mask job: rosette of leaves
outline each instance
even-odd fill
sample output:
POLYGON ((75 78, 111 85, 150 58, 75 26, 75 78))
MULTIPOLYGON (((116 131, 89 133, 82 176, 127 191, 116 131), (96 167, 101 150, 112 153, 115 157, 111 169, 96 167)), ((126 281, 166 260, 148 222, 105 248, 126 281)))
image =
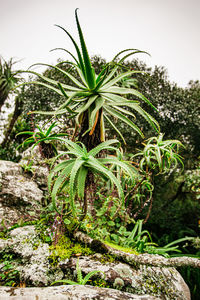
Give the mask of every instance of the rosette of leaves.
POLYGON ((12 67, 14 63, 13 62, 11 58, 7 63, 5 60, 3 64, 1 58, 0 59, 0 110, 1 112, 1 108, 5 101, 8 97, 9 94, 20 79, 20 78, 16 76, 21 71, 12 71, 12 67))
MULTIPOLYGON (((154 243, 150 234, 148 230, 143 230, 142 225, 143 227, 143 220, 138 220, 135 224, 131 232, 127 231, 125 227, 123 226, 122 225, 118 231, 118 234, 110 234, 111 242, 113 241, 121 246, 129 248, 130 247, 140 253, 158 254, 166 257, 170 257, 169 252, 175 253, 181 253, 181 250, 177 249, 179 248, 179 244, 183 242, 193 241, 195 239, 192 237, 186 237, 179 239, 176 240, 162 247, 159 246, 155 243, 154 243)), ((181 256, 180 254, 178 255, 181 256)))
POLYGON ((109 160, 97 157, 102 150, 111 151, 118 151, 118 148, 112 144, 119 144, 118 140, 109 140, 100 144, 88 152, 83 143, 77 143, 67 140, 65 140, 67 151, 60 154, 55 158, 57 159, 64 155, 69 157, 69 159, 63 161, 56 165, 49 175, 48 184, 52 199, 53 207, 57 212, 61 213, 59 206, 59 203, 57 206, 57 195, 63 191, 66 187, 68 188, 70 209, 73 217, 77 217, 77 210, 75 200, 79 200, 83 201, 83 210, 81 219, 83 219, 87 213, 88 202, 87 185, 88 187, 89 174, 93 174, 99 176, 104 180, 111 182, 112 186, 115 186, 122 204, 124 204, 124 193, 120 182, 108 167, 109 164, 120 166, 120 168, 132 178, 134 177, 133 171, 128 164, 118 160, 117 157, 109 158, 109 160))
POLYGON ((148 168, 149 169, 158 171, 159 173, 163 173, 167 172, 171 169, 173 169, 177 167, 178 163, 179 163, 184 167, 183 163, 182 158, 178 153, 180 147, 184 147, 182 143, 178 140, 163 140, 163 135, 161 132, 158 137, 153 137, 148 139, 143 150, 143 151, 140 152, 134 155, 133 155, 132 159, 138 156, 142 156, 142 157, 139 163, 140 169, 146 172, 148 168))
POLYGON ((18 148, 26 146, 30 144, 34 144, 33 148, 39 144, 42 155, 46 158, 51 158, 57 155, 58 153, 53 141, 58 141, 58 138, 65 136, 69 136, 68 135, 67 133, 53 133, 52 130, 57 126, 57 122, 53 122, 47 129, 46 131, 43 131, 41 127, 39 125, 35 125, 38 130, 39 131, 26 131, 18 133, 16 136, 23 135, 27 135, 31 136, 29 137, 21 144, 17 147, 18 150, 18 148))
MULTIPOLYGON (((67 113, 76 115, 76 127, 75 132, 80 127, 79 140, 86 144, 87 149, 91 149, 105 140, 105 136, 104 121, 106 120, 117 132, 125 143, 123 136, 115 124, 112 119, 117 119, 128 125, 139 134, 143 137, 143 133, 133 121, 135 117, 134 111, 144 117, 156 131, 159 131, 159 126, 156 120, 141 107, 139 100, 146 102, 155 109, 149 100, 135 88, 120 86, 118 84, 124 80, 127 81, 129 77, 141 71, 128 71, 118 74, 119 68, 125 59, 131 55, 138 53, 147 53, 136 49, 127 49, 120 52, 116 55, 111 63, 105 65, 101 72, 97 75, 92 65, 85 42, 81 27, 78 19, 77 8, 75 14, 76 21, 81 47, 79 47, 75 40, 67 30, 60 26, 56 25, 66 33, 74 45, 77 54, 77 58, 70 52, 62 48, 56 48, 61 49, 70 55, 74 62, 65 61, 65 63, 71 64, 77 74, 78 79, 69 72, 62 69, 59 65, 53 66, 46 64, 40 64, 52 67, 61 72, 71 80, 72 85, 67 85, 44 76, 32 71, 28 71, 38 76, 43 80, 29 82, 29 84, 38 84, 47 87, 52 90, 65 97, 66 101, 59 107, 55 111, 47 112, 38 111, 33 113, 52 115, 58 115, 67 113), (132 100, 127 99, 128 95, 136 99, 132 100), (121 60, 119 57, 123 54, 121 60)), ((135 86, 135 81, 129 81, 130 85, 135 86)))

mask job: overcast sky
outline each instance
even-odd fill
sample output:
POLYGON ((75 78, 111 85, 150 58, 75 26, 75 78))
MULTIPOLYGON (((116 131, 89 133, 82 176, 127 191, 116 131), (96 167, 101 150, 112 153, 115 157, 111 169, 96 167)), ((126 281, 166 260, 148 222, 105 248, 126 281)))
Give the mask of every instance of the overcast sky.
POLYGON ((57 47, 63 47, 75 53, 71 42, 65 33, 53 24, 58 24, 66 28, 76 39, 78 38, 74 14, 75 8, 79 8, 79 18, 88 48, 89 55, 99 54, 108 61, 112 59, 118 51, 128 48, 135 48, 149 52, 152 56, 138 55, 136 56, 150 66, 158 65, 166 67, 168 70, 169 79, 180 86, 185 87, 190 79, 195 80, 200 79, 200 0, 79 0, 0 0, 0 24, 1 32, 0 55, 7 60, 13 57, 17 60, 22 60, 15 66, 19 69, 25 69, 36 62, 55 63, 59 57, 67 59, 64 53, 58 51, 52 52, 48 51, 57 47))

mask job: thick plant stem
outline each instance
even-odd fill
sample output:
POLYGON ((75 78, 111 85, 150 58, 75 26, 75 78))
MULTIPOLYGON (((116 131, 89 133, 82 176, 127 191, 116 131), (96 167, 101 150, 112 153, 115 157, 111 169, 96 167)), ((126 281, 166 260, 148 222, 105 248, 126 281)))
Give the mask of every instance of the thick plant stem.
POLYGON ((22 112, 22 103, 20 101, 19 97, 16 97, 15 109, 14 110, 11 121, 10 122, 9 126, 5 134, 4 140, 3 141, 1 145, 3 149, 8 143, 10 138, 10 136, 11 134, 14 126, 18 118, 22 112))
POLYGON ((162 256, 158 255, 148 254, 140 254, 138 255, 127 253, 123 251, 117 250, 109 246, 98 240, 94 240, 87 235, 82 232, 79 231, 74 234, 74 236, 77 240, 86 244, 92 248, 94 249, 97 248, 98 252, 111 254, 119 260, 120 260, 134 266, 137 265, 146 265, 158 267, 179 267, 188 266, 196 268, 200 268, 200 259, 188 257, 184 256, 185 257, 178 257, 166 258, 162 256))
POLYGON ((84 193, 83 208, 83 213, 79 220, 79 221, 83 221, 87 214, 88 208, 88 203, 87 194, 87 190, 86 188, 84 193))
MULTIPOLYGON (((95 125, 92 130, 92 134, 88 132, 86 134, 84 133, 88 130, 89 124, 88 113, 87 111, 83 113, 83 116, 81 124, 81 129, 79 134, 78 139, 81 142, 86 146, 87 150, 88 151, 89 151, 94 148, 101 143, 100 130, 100 124, 102 109, 100 109, 100 113, 98 113, 95 121, 95 125)), ((87 176, 85 187, 84 199, 83 210, 83 214, 80 219, 81 222, 85 217, 86 217, 88 209, 88 202, 90 202, 90 206, 91 214, 94 215, 93 201, 92 197, 95 195, 93 195, 94 181, 94 177, 93 175, 90 171, 87 176)))
POLYGON ((85 135, 85 132, 89 129, 88 111, 84 112, 81 124, 81 128, 80 132, 78 136, 78 140, 84 144, 86 146, 87 150, 88 151, 89 151, 101 143, 101 142, 100 123, 101 119, 100 117, 102 112, 102 110, 101 108, 97 117, 95 129, 94 127, 91 135, 88 131, 85 135))
POLYGON ((81 217, 80 216, 80 221, 82 221, 86 216, 89 209, 91 214, 94 218, 95 214, 95 211, 93 207, 94 188, 94 177, 92 173, 92 172, 89 171, 87 177, 86 182, 86 186, 84 194, 83 205, 83 213, 81 217), (89 204, 89 208, 88 206, 89 204))

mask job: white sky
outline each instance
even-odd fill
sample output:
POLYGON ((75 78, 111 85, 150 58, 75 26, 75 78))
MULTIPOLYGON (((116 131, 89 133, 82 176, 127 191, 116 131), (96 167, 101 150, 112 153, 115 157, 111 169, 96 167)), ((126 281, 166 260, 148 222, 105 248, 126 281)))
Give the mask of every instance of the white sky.
MULTIPOLYGON (((177 82, 179 86, 185 87, 190 79, 196 80, 200 78, 200 0, 73 0, 0 0, 0 24, 1 32, 0 55, 7 60, 12 57, 16 60, 22 60, 16 64, 16 69, 26 69, 32 64, 39 62, 50 63, 54 64, 59 57, 66 59, 65 53, 59 51, 49 52, 49 50, 58 47, 63 47, 75 53, 72 43, 64 32, 53 25, 58 24, 66 28, 75 38, 78 41, 74 12, 75 8, 79 8, 79 18, 85 38, 88 49, 90 55, 99 54, 108 61, 112 59, 118 51, 128 48, 135 48, 149 52, 152 57, 142 54, 136 57, 146 62, 149 66, 160 65, 164 66, 168 69, 169 79, 172 81, 177 82)), ((42 71, 40 68, 36 71, 42 71)))

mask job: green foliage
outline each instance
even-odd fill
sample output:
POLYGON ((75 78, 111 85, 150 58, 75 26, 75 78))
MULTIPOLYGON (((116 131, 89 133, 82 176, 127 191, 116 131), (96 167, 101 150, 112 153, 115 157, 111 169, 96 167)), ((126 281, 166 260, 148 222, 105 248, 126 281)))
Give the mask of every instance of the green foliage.
POLYGON ((30 131, 30 126, 22 116, 20 116, 15 123, 15 124, 9 137, 9 143, 7 143, 4 146, 0 145, 0 159, 5 160, 17 162, 19 161, 21 157, 20 153, 16 150, 18 147, 23 141, 24 136, 16 136, 19 132, 24 131, 30 131))
POLYGON ((194 237, 193 243, 193 247, 197 249, 198 250, 197 254, 200 258, 200 237, 196 237, 195 239, 194 237))
POLYGON ((193 238, 188 238, 188 237, 174 241, 162 247, 158 247, 157 243, 153 243, 150 233, 146 230, 142 230, 142 226, 143 220, 138 220, 135 224, 132 231, 131 232, 127 231, 125 227, 121 227, 119 230, 117 235, 112 235, 110 236, 111 240, 113 238, 115 242, 126 247, 130 247, 140 253, 147 253, 163 255, 164 256, 169 257, 168 251, 169 252, 177 252, 182 253, 180 252, 182 251, 178 250, 178 246, 173 246, 179 243, 195 239, 193 238))
POLYGON ((13 72, 12 69, 13 64, 14 64, 12 59, 10 59, 7 63, 6 61, 2 62, 3 59, 0 58, 0 110, 1 112, 1 108, 7 98, 9 94, 12 90, 19 80, 19 77, 17 77, 18 71, 13 72))
POLYGON ((158 244, 165 244, 177 239, 182 238, 186 235, 189 236, 199 236, 199 230, 198 225, 200 213, 200 207, 198 199, 199 195, 198 187, 199 173, 198 168, 193 170, 185 170, 180 175, 180 169, 170 174, 165 174, 154 177, 154 183, 153 206, 147 225, 148 230, 152 232, 153 237, 157 240, 158 244))
POLYGON ((95 286, 96 286, 103 288, 111 288, 111 287, 107 281, 101 278, 98 278, 94 279, 90 279, 90 285, 95 286))
POLYGON ((94 216, 88 214, 84 221, 82 223, 80 228, 89 234, 92 238, 96 239, 97 237, 101 240, 109 239, 111 235, 117 232, 122 228, 124 228, 129 224, 134 221, 127 213, 124 205, 122 205, 120 199, 112 196, 106 197, 99 194, 96 202, 96 211, 94 216))
POLYGON ((108 164, 116 165, 118 166, 131 177, 133 177, 133 173, 131 167, 114 157, 111 159, 94 157, 104 150, 108 150, 117 152, 118 149, 111 145, 120 143, 116 140, 110 140, 102 143, 88 152, 83 144, 79 145, 71 141, 65 140, 66 146, 68 151, 61 154, 56 157, 56 159, 62 155, 68 155, 70 158, 58 164, 52 171, 49 177, 48 183, 52 198, 52 202, 55 209, 59 212, 56 203, 56 197, 58 193, 68 186, 70 208, 74 217, 77 217, 77 213, 76 209, 75 198, 76 196, 80 199, 84 201, 84 212, 83 217, 85 217, 87 210, 87 203, 86 186, 88 173, 101 176, 103 179, 110 180, 112 184, 116 185, 117 190, 123 204, 124 198, 124 194, 120 182, 106 166, 108 164), (59 175, 55 180, 55 182, 51 191, 52 180, 59 171, 59 175))
POLYGON ((16 149, 19 144, 15 142, 11 142, 9 145, 9 149, 8 147, 5 147, 5 148, 0 145, 0 160, 17 161, 19 161, 20 157, 18 154, 17 156, 16 149))
POLYGON ((136 154, 131 158, 133 158, 138 156, 142 156, 142 157, 139 164, 140 165, 140 169, 145 171, 149 169, 155 170, 160 173, 165 173, 170 171, 177 167, 178 163, 180 163, 183 168, 183 163, 181 157, 178 153, 179 147, 183 146, 181 142, 177 140, 163 140, 163 134, 161 134, 157 137, 153 137, 148 139, 143 151, 136 154))
POLYGON ((195 195, 195 199, 200 199, 200 165, 199 168, 194 170, 188 170, 185 177, 185 182, 183 190, 185 192, 189 192, 194 195, 195 195))
POLYGON ((187 284, 190 290, 191 294, 191 300, 197 300, 200 294, 200 284, 199 286, 200 278, 200 270, 196 268, 188 267, 179 267, 178 270, 183 278, 187 284))
POLYGON ((77 259, 76 268, 77 278, 77 282, 70 280, 60 280, 52 283, 53 286, 53 284, 62 283, 74 285, 85 285, 90 279, 90 278, 98 273, 100 273, 98 272, 105 274, 102 271, 96 270, 90 272, 83 278, 82 272, 80 267, 79 266, 79 259, 77 259))
POLYGON ((150 233, 146 230, 142 230, 142 220, 138 220, 135 225, 131 233, 127 232, 124 234, 128 236, 123 244, 126 246, 131 246, 135 249, 140 253, 145 253, 162 255, 169 258, 172 253, 175 257, 177 255, 173 253, 182 253, 182 252, 177 244, 194 240, 194 238, 192 237, 187 237, 180 239, 174 241, 162 247, 159 246, 155 243, 153 243, 150 233), (171 254, 168 253, 171 252, 171 254))
POLYGON ((107 242, 109 241, 104 241, 104 243, 110 247, 115 249, 121 251, 132 254, 138 255, 139 253, 140 252, 136 252, 138 251, 134 249, 129 247, 119 245, 115 243, 107 242))
POLYGON ((68 135, 67 133, 52 133, 52 130, 58 125, 56 124, 58 123, 54 122, 45 130, 47 131, 42 131, 42 130, 39 125, 36 125, 38 131, 34 132, 28 131, 21 132, 17 134, 17 136, 22 135, 30 135, 30 137, 25 140, 22 144, 18 146, 19 147, 17 148, 26 146, 30 144, 34 144, 33 147, 33 148, 39 144, 42 148, 42 153, 46 156, 44 157, 50 158, 58 154, 55 146, 53 143, 49 144, 48 143, 53 141, 57 141, 59 137, 69 136, 68 135), (45 144, 49 145, 50 149, 47 151, 48 146, 45 147, 45 144))
POLYGON ((105 203, 103 207, 99 209, 96 215, 98 217, 93 220, 91 216, 87 218, 84 222, 81 227, 84 230, 92 237, 96 239, 98 238, 106 244, 116 249, 126 252, 135 254, 142 253, 158 254, 166 257, 170 257, 169 252, 173 254, 176 253, 181 253, 181 250, 179 249, 177 244, 190 241, 194 241, 194 237, 187 237, 176 240, 162 247, 158 246, 155 242, 152 241, 152 238, 148 230, 142 230, 143 220, 139 220, 136 222, 126 215, 126 211, 118 207, 113 204, 115 198, 112 198, 112 206, 108 207, 108 203, 105 203), (127 227, 133 227, 132 231, 127 230, 127 227), (118 214, 122 216, 119 218, 118 214))
POLYGON ((7 286, 13 286, 19 283, 19 271, 15 269, 15 267, 13 263, 12 264, 13 259, 13 255, 8 253, 4 253, 0 258, 0 263, 2 262, 4 266, 0 268, 0 285, 7 286))
POLYGON ((30 173, 34 174, 35 170, 36 169, 32 167, 33 165, 33 161, 31 161, 27 164, 22 164, 20 165, 25 173, 30 173))
POLYGON ((63 234, 63 236, 60 236, 56 245, 52 244, 50 247, 51 255, 50 253, 49 259, 52 265, 56 266, 58 262, 63 260, 68 259, 73 256, 86 255, 90 255, 94 253, 92 250, 84 245, 82 245, 79 243, 75 243, 71 241, 67 236, 66 238, 63 234))
MULTIPOLYGON (((51 66, 62 73, 72 81, 73 85, 66 85, 52 79, 46 77, 35 72, 30 72, 38 76, 44 81, 40 81, 29 82, 47 87, 60 95, 64 96, 66 100, 56 111, 46 112, 37 111, 37 113, 48 115, 61 115, 65 113, 76 114, 76 124, 81 126, 83 130, 82 134, 86 134, 93 135, 99 121, 100 126, 98 132, 101 141, 105 141, 104 117, 109 122, 118 133, 123 140, 124 140, 123 136, 110 119, 109 115, 113 118, 118 118, 142 136, 144 135, 141 131, 126 115, 130 116, 134 119, 135 115, 127 109, 126 111, 123 107, 126 107, 136 111, 139 114, 147 121, 148 121, 155 130, 159 131, 159 125, 155 119, 140 107, 138 100, 128 100, 125 95, 131 95, 145 102, 154 108, 150 101, 139 92, 136 89, 121 87, 117 85, 120 81, 138 72, 136 71, 129 71, 121 74, 117 74, 119 67, 127 57, 136 53, 140 53, 144 52, 136 49, 127 49, 120 52, 116 55, 111 63, 106 65, 98 75, 95 74, 95 71, 91 64, 87 49, 79 22, 76 9, 75 14, 81 47, 81 50, 75 41, 68 31, 59 26, 70 38, 74 46, 77 53, 77 59, 73 54, 66 50, 65 51, 72 57, 75 62, 66 62, 72 65, 79 77, 77 80, 71 73, 60 68, 59 65, 55 66, 51 66), (122 53, 127 53, 119 61, 118 63, 114 63, 122 53), (87 125, 84 124, 85 121, 87 125)), ((50 65, 42 64, 48 66, 50 65)))
POLYGON ((54 212, 51 214, 48 213, 43 216, 43 214, 41 215, 39 220, 37 221, 35 225, 35 230, 36 228, 38 238, 44 243, 47 243, 51 245, 53 240, 52 235, 51 229, 50 228, 52 224, 54 216, 55 216, 55 212, 54 212))
POLYGON ((115 240, 117 237, 118 241, 117 242, 124 245, 126 247, 131 247, 137 249, 138 252, 142 253, 147 245, 151 244, 152 243, 153 245, 151 237, 148 231, 144 230, 142 232, 142 224, 143 220, 138 220, 134 226, 132 232, 129 232, 125 229, 127 228, 120 228, 119 233, 120 234, 116 237, 114 236, 115 240), (150 238, 151 243, 147 243, 147 242, 150 238))
MULTIPOLYGON (((131 61, 126 61, 125 66, 130 69, 143 71, 143 73, 139 73, 135 75, 138 84, 138 88, 156 107, 159 113, 153 110, 144 103, 142 107, 158 121, 162 132, 165 132, 165 139, 179 139, 186 147, 184 151, 188 160, 191 160, 191 156, 198 157, 200 153, 199 149, 200 137, 198 129, 200 125, 199 118, 199 105, 200 85, 199 81, 193 81, 189 82, 188 87, 184 88, 178 87, 175 83, 171 83, 168 78, 167 70, 163 67, 157 65, 153 70, 143 62, 135 59, 131 61)), ((129 133, 118 121, 118 126, 127 141, 129 151, 133 152, 132 148, 137 147, 138 139, 134 132, 129 133)), ((150 126, 146 123, 144 123, 143 119, 138 116, 137 121, 138 126, 144 130, 146 139, 155 135, 150 126)))

